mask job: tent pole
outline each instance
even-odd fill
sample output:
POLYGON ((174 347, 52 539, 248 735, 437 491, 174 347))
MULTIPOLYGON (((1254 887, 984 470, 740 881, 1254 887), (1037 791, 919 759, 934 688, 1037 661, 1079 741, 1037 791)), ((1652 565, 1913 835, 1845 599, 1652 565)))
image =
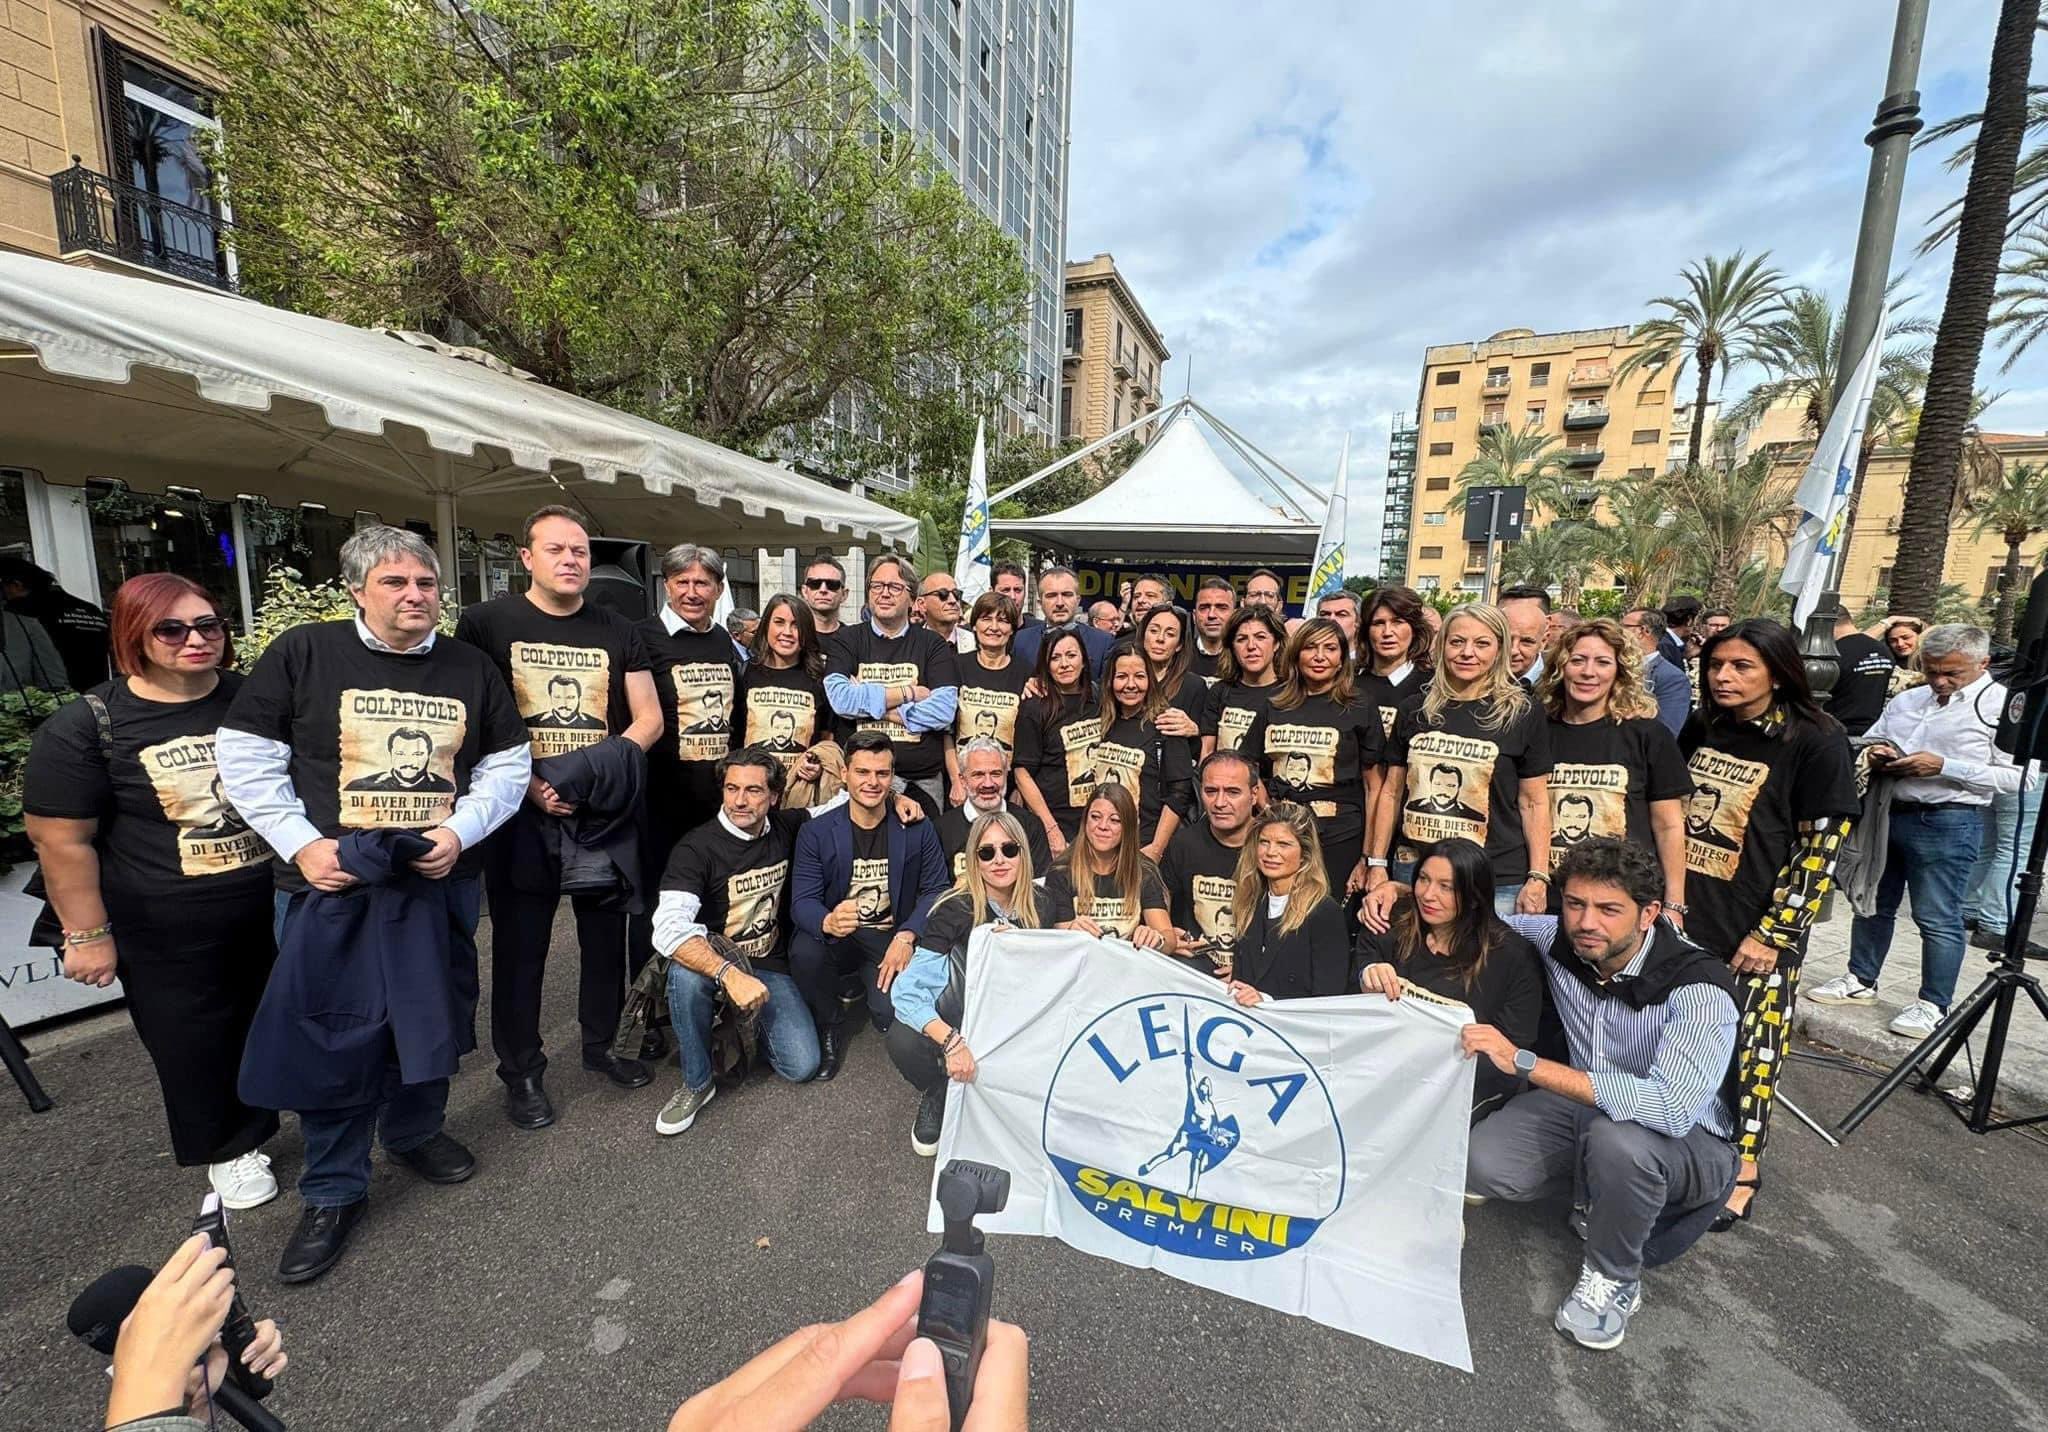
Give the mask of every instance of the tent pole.
POLYGON ((443 601, 450 590, 455 594, 455 605, 459 608, 462 602, 457 534, 457 500, 452 488, 452 461, 448 455, 436 452, 433 458, 436 479, 440 485, 435 492, 435 526, 442 573, 443 601))
POLYGON ((1095 441, 1011 486, 989 496, 988 501, 991 506, 1078 462, 1148 423, 1159 422, 1162 431, 1189 402, 1185 398, 1165 409, 1147 413, 1121 428, 1095 441))

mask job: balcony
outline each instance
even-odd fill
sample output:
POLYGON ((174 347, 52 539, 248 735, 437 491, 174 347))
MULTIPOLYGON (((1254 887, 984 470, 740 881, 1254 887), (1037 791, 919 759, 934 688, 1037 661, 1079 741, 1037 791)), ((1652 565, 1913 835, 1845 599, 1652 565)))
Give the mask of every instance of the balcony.
POLYGON ((1568 431, 1590 429, 1596 429, 1605 425, 1609 419, 1609 410, 1606 403, 1599 401, 1576 401, 1568 404, 1563 419, 1564 429, 1568 431))
POLYGON ((1563 455, 1566 466, 1580 468, 1598 467, 1604 456, 1603 450, 1596 446, 1566 447, 1563 455))
POLYGON ((233 226, 210 211, 189 207, 89 170, 75 160, 72 167, 50 177, 61 253, 99 253, 188 281, 232 292, 236 287, 229 246, 233 226))
POLYGON ((1610 384, 1612 377, 1612 367, 1603 363, 1575 366, 1568 375, 1568 386, 1573 389, 1606 387, 1610 384))
POLYGON ((1479 428, 1482 434, 1492 431, 1509 429, 1510 425, 1509 420, 1504 412, 1492 412, 1483 415, 1480 421, 1479 428))
POLYGON ((1511 375, 1504 373, 1497 374, 1489 373, 1484 379, 1482 385, 1482 393, 1505 393, 1511 387, 1511 375))
POLYGON ((1116 377, 1123 379, 1131 379, 1136 371, 1136 363, 1134 351, 1120 350, 1114 355, 1113 367, 1116 377))

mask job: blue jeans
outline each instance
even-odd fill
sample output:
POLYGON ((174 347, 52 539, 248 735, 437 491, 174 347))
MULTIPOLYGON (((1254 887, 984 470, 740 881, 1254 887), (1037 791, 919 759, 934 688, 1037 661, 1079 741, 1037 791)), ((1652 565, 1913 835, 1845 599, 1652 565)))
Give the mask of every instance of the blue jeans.
POLYGON ((1495 902, 1496 913, 1504 919, 1517 913, 1516 903, 1523 884, 1518 884, 1496 887, 1495 902))
MULTIPOLYGON (((802 993, 790 974, 758 970, 755 975, 767 988, 768 998, 758 1012, 758 1027, 771 1067, 784 1079, 797 1083, 811 1079, 820 1068, 821 1056, 816 1026, 802 993)), ((714 1080, 709 1041, 719 998, 713 980, 676 962, 671 964, 668 979, 669 1010, 676 1036, 683 1080, 690 1090, 702 1090, 714 1080)))
POLYGON ((1922 936, 1922 982, 1918 997, 1944 1011, 1950 1005, 1966 946, 1962 904, 1982 840, 1984 808, 1960 805, 1892 808, 1885 864, 1877 894, 1877 914, 1853 919, 1850 970, 1862 983, 1875 985, 1893 937, 1896 914, 1903 895, 1910 889, 1913 919, 1922 936))
MULTIPOLYGON (((389 1153, 401 1153, 426 1143, 442 1130, 449 1087, 445 1078, 410 1085, 402 1083, 394 1049, 380 1100, 351 1108, 299 1112, 305 1154, 298 1190, 305 1205, 338 1208, 366 1197, 370 1179, 373 1132, 389 1153)), ((481 904, 480 881, 474 877, 450 876, 449 891, 455 919, 451 937, 473 941, 481 904)), ((304 892, 277 891, 274 927, 280 947, 289 917, 306 896, 304 892)))
POLYGON ((2016 904, 2015 853, 2024 861, 2041 810, 2044 788, 2037 787, 1995 797, 1963 912, 1968 919, 1974 919, 1985 934, 2003 936, 2016 904))

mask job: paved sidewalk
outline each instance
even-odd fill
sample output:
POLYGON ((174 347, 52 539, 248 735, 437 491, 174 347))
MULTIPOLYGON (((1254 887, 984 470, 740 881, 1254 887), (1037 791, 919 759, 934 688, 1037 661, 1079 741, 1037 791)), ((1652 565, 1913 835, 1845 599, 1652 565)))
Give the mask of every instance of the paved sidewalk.
MULTIPOLYGON (((1892 1018, 1918 995, 1921 969, 1919 929, 1911 922, 1909 904, 1900 911, 1890 952, 1880 978, 1875 1008, 1868 1005, 1822 1006, 1800 998, 1795 1009, 1795 1028, 1807 1038, 1889 1066, 1904 1058, 1916 1046, 1914 1040, 1891 1034, 1886 1027, 1892 1018)), ((1999 1082, 1999 1104, 2009 1115, 2048 1112, 2048 1024, 2023 994, 2015 1007, 1999 1082)), ((1801 980, 1802 992, 1847 971, 1852 918, 1847 901, 1837 893, 1832 900, 1832 919, 1813 928, 1801 980)), ((1991 969, 1996 956, 1973 947, 1968 950, 1957 982, 1956 1001, 1965 999, 1991 969)), ((1972 1083, 1972 1069, 1959 1057, 1942 1077, 1945 1090, 1972 1083)), ((1989 1023, 1989 1015, 1970 1044, 1975 1058, 1981 1059, 1989 1023)), ((2048 977, 2048 964, 2034 960, 2028 967, 2038 976, 2048 977)))

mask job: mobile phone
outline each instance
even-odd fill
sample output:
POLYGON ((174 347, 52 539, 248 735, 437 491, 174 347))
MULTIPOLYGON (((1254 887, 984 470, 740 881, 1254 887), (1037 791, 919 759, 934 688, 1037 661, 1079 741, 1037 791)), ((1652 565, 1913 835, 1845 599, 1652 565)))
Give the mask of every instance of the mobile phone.
POLYGON ((938 1180, 938 1197, 945 1220, 944 1242, 926 1263, 917 1334, 932 1340, 940 1352, 945 1373, 952 1428, 959 1432, 971 1406, 974 1386, 985 1345, 993 1291, 993 1265, 982 1234, 972 1225, 976 1214, 999 1212, 1006 1206, 1010 1180, 1008 1172, 990 1165, 959 1159, 949 1161, 938 1180))
MULTIPOLYGON (((242 1360, 244 1353, 257 1336, 254 1324, 237 1281, 232 1290, 230 1307, 220 1333, 222 1344, 229 1357, 229 1374, 251 1397, 259 1399, 268 1395, 272 1388, 271 1380, 248 1368, 242 1360)), ((213 1245, 226 1253, 226 1267, 234 1269, 234 1258, 228 1235, 225 1211, 217 1192, 209 1192, 202 1201, 200 1213, 194 1220, 193 1231, 207 1236, 213 1245)))

